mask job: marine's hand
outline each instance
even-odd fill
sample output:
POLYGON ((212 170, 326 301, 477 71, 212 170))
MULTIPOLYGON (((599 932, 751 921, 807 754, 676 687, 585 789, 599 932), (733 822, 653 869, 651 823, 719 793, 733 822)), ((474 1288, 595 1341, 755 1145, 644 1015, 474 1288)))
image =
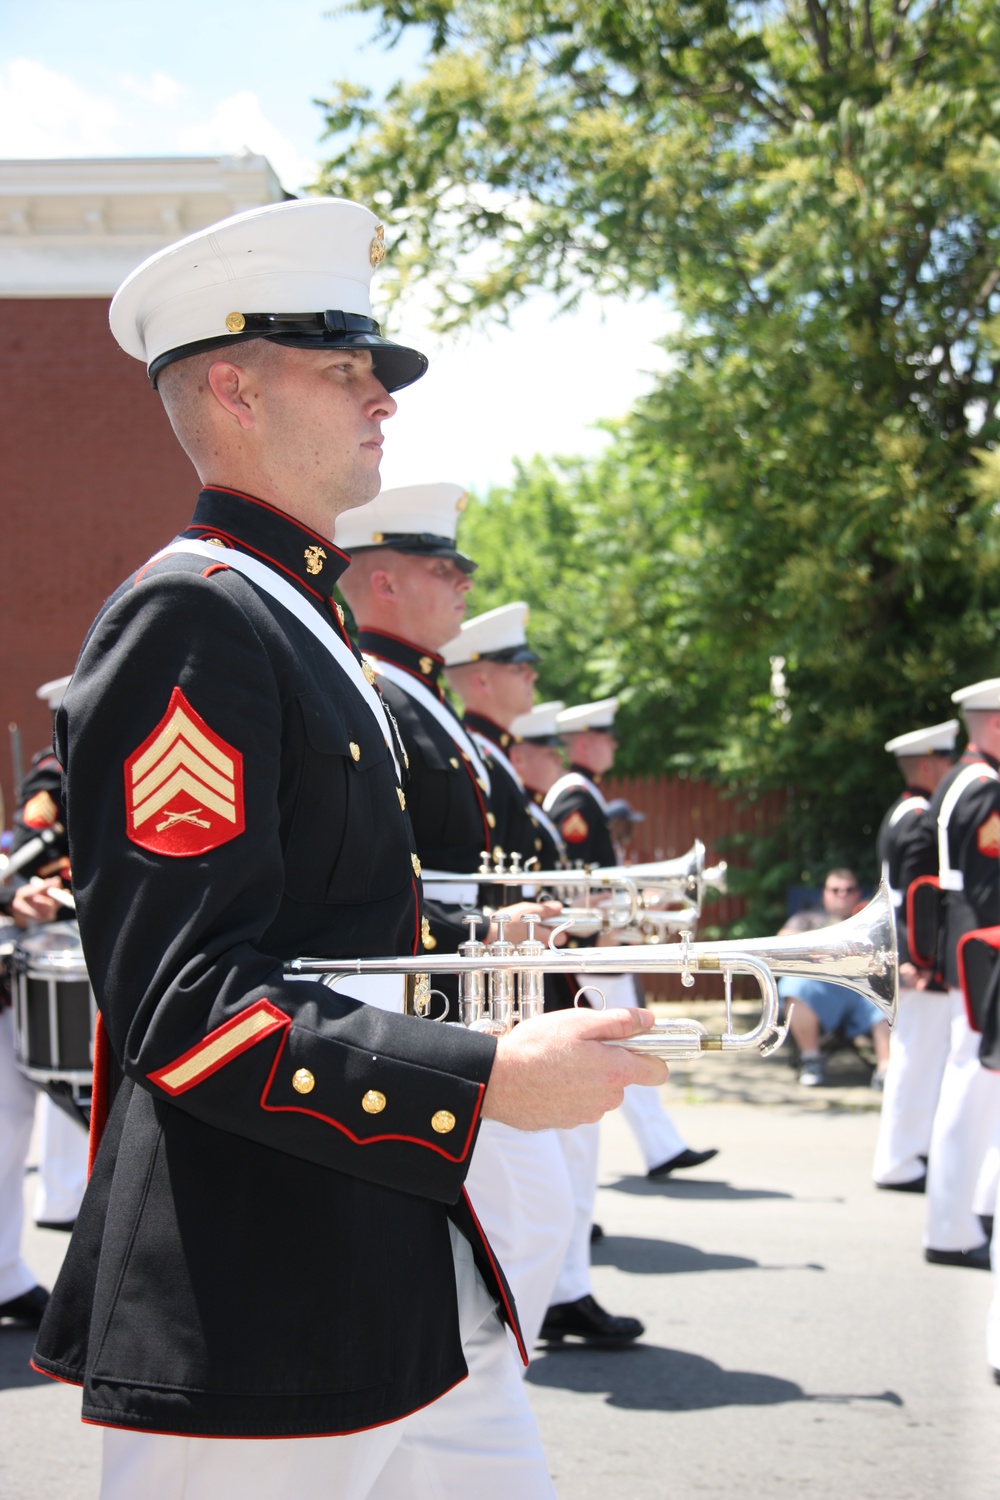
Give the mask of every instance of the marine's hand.
POLYGON ((651 1012, 635 1009, 614 1009, 601 1012, 581 1010, 562 1011, 522 1023, 500 1040, 484 1102, 482 1114, 524 1130, 564 1128, 595 1121, 622 1102, 624 1088, 629 1084, 660 1085, 668 1079, 668 1068, 661 1059, 639 1055, 621 1047, 603 1045, 610 1040, 622 1040, 649 1029, 654 1019, 651 1012))
POLYGON ((62 881, 57 877, 45 880, 35 879, 19 887, 16 891, 11 902, 11 915, 19 927, 25 928, 32 923, 43 923, 55 920, 60 910, 60 904, 47 893, 52 889, 62 889, 62 881))
MULTIPOLYGON (((533 914, 537 919, 535 937, 545 942, 548 934, 540 928, 543 922, 551 922, 557 918, 562 909, 562 903, 554 900, 523 901, 506 906, 494 912, 485 942, 490 943, 497 941, 498 931, 496 920, 497 916, 506 917, 505 940, 518 945, 529 936, 525 918, 533 914)), ((555 944, 560 947, 560 938, 555 944)))

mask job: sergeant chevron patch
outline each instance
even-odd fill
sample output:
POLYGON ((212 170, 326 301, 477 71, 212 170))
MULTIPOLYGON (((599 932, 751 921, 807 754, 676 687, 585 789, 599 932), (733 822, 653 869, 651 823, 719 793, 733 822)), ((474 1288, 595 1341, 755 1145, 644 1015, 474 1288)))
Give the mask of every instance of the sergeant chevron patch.
POLYGON ((590 830, 587 821, 579 810, 573 810, 559 825, 564 838, 571 843, 579 843, 584 841, 588 836, 590 830))
POLYGON ((174 688, 164 718, 124 763, 127 834, 131 842, 158 854, 180 857, 201 855, 237 837, 245 828, 242 755, 213 731, 191 706, 179 687, 174 688))

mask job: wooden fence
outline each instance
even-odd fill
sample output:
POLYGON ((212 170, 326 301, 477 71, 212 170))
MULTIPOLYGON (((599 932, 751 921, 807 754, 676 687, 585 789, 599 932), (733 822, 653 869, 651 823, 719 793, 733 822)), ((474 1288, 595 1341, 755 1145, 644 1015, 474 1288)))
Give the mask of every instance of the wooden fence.
MULTIPOLYGON (((706 862, 709 866, 724 858, 731 866, 740 864, 739 836, 772 830, 785 820, 786 797, 775 792, 751 802, 728 789, 690 779, 659 777, 608 777, 601 785, 606 798, 624 797, 635 810, 645 813, 645 821, 634 825, 628 857, 630 863, 673 858, 686 852, 698 837, 706 846, 706 862)), ((706 906, 702 925, 725 930, 743 915, 744 903, 740 896, 728 895, 706 906)), ((674 975, 646 981, 645 988, 650 997, 677 1000, 688 994, 674 975)))

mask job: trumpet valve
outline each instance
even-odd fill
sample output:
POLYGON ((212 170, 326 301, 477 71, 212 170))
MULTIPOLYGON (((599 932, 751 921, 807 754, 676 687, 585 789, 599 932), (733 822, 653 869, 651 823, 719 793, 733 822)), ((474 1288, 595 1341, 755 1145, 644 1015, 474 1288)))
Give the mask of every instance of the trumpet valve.
POLYGON ((493 852, 493 862, 495 869, 495 873, 500 874, 506 873, 505 865, 506 857, 506 853, 504 849, 498 846, 493 852))
MULTIPOLYGON (((512 970, 498 969, 489 972, 489 1013, 498 1034, 504 1034, 513 1027, 516 992, 516 976, 512 970)), ((514 945, 506 940, 506 926, 508 918, 499 914, 495 917, 498 933, 497 940, 488 946, 489 957, 494 960, 512 960, 518 951, 514 945)))
MULTIPOLYGON (((518 1008, 519 1020, 527 1020, 543 1013, 544 1007, 544 973, 539 969, 519 970, 517 976, 518 1008)), ((535 938, 534 932, 537 919, 533 914, 525 918, 529 936, 517 947, 518 956, 523 957, 542 958, 545 953, 545 946, 535 938)))
POLYGON ((510 874, 518 874, 522 873, 522 855, 516 851, 511 855, 510 862, 510 874))
MULTIPOLYGON (((476 1028, 482 1021, 485 1009, 486 993, 486 976, 482 970, 466 970, 459 975, 460 1017, 463 1025, 476 1028)), ((485 959, 487 952, 486 946, 476 937, 477 918, 475 914, 471 914, 464 919, 469 928, 469 938, 457 949, 461 957, 477 960, 485 959)))
POLYGON ((491 876, 493 872, 489 850, 482 850, 480 853, 480 865, 477 873, 481 876, 491 876))

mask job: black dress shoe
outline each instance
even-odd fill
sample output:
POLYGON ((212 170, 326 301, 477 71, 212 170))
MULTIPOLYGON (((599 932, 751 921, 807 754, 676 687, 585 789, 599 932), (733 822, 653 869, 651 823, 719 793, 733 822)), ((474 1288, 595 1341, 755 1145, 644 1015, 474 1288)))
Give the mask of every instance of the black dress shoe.
POLYGON ((35 1220, 36 1228, 55 1231, 72 1232, 75 1226, 76 1219, 61 1221, 35 1220))
POLYGON ((578 1337, 588 1345, 612 1348, 623 1347, 638 1338, 644 1331, 644 1325, 636 1318, 609 1314, 589 1294, 573 1302, 553 1305, 547 1311, 540 1333, 541 1338, 551 1342, 561 1342, 568 1337, 578 1337))
POLYGON ((882 1190, 919 1194, 924 1194, 926 1190, 926 1173, 919 1177, 900 1183, 875 1183, 876 1187, 882 1190))
POLYGON ((989 1271, 991 1267, 988 1243, 967 1251, 949 1251, 926 1248, 924 1252, 925 1261, 934 1264, 983 1269, 989 1271))
POLYGON ((25 1293, 0 1305, 0 1320, 9 1319, 35 1327, 39 1327, 50 1293, 40 1285, 35 1285, 25 1293))
POLYGON ((597 1223, 592 1223, 590 1233, 590 1242, 592 1245, 600 1242, 605 1236, 605 1232, 602 1226, 597 1223))
POLYGON ((654 1167, 647 1172, 647 1177, 653 1179, 666 1176, 674 1171, 696 1167, 708 1162, 718 1154, 718 1148, 711 1148, 707 1150, 698 1152, 686 1149, 674 1157, 654 1167))

